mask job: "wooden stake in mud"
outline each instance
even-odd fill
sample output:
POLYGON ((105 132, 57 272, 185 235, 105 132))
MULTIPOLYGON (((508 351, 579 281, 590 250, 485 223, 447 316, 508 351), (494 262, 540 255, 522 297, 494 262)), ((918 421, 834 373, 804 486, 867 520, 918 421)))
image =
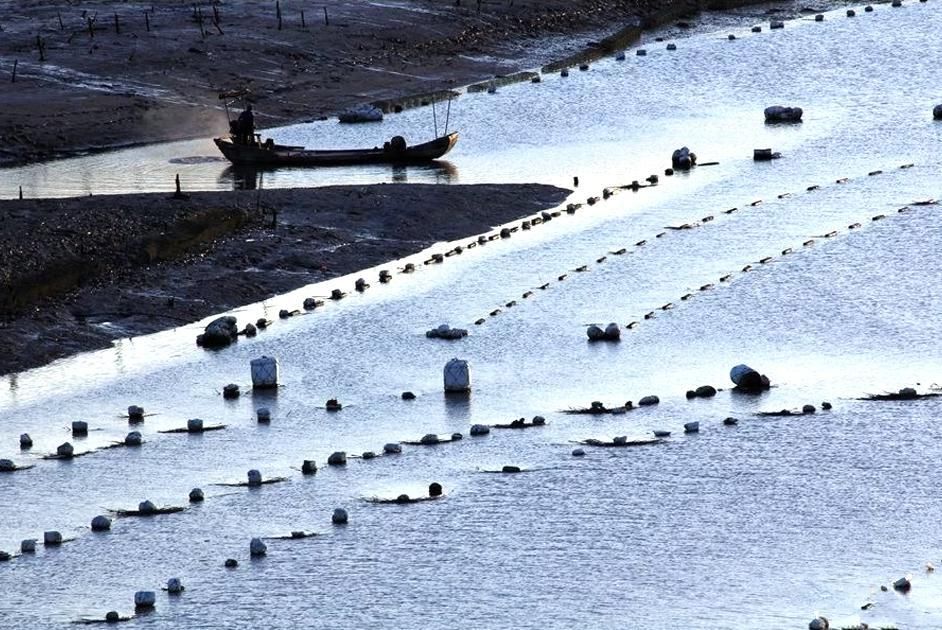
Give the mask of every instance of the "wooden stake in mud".
POLYGON ((115 11, 114 16, 115 33, 119 35, 120 34, 120 30, 119 17, 117 13, 115 11))
POLYGON ((19 186, 19 199, 22 200, 23 198, 23 191, 22 186, 19 186))
POLYGON ((307 27, 306 26, 305 19, 305 15, 303 10, 302 9, 300 13, 301 19, 301 23, 302 29, 307 27))
POLYGON ((150 26, 149 15, 146 10, 144 13, 145 17, 145 23, 146 31, 150 33, 150 26))
POLYGON ((176 174, 175 179, 175 196, 177 197, 181 197, 182 195, 180 179, 179 174, 176 174))
POLYGON ((38 34, 36 37, 37 46, 39 51, 39 59, 41 62, 45 62, 45 46, 44 42, 38 34))
POLYGON ((213 7, 213 16, 214 22, 217 27, 217 29, 220 22, 220 15, 217 7, 214 3, 213 7))
POLYGON ((282 14, 280 4, 280 0, 276 0, 276 12, 278 23, 278 31, 282 30, 282 14))
POLYGON ((92 17, 86 16, 87 26, 90 38, 90 39, 94 39, 94 21, 92 17))
POLYGON ((60 29, 61 30, 59 31, 64 30, 64 25, 61 16, 61 12, 57 12, 57 16, 60 29))
POLYGON ((18 60, 14 60, 12 75, 11 79, 11 83, 15 83, 16 79, 17 68, 18 64, 18 60))
POLYGON ((326 5, 323 9, 324 15, 324 20, 325 26, 329 26, 329 24, 328 11, 326 5))

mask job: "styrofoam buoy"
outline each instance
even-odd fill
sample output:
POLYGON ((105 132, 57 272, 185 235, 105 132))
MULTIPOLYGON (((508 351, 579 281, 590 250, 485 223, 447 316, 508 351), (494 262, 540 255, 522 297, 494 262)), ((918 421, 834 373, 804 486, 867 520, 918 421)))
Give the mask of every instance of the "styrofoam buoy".
POLYGON ((156 594, 152 591, 137 591, 134 596, 135 609, 146 609, 153 608, 156 603, 156 594))
POLYGON ((581 457, 585 456, 585 450, 582 448, 577 448, 572 451, 571 455, 575 457, 581 457))
POLYGON ((22 433, 19 438, 19 442, 21 450, 25 450, 33 447, 33 443, 32 439, 28 433, 22 433))
POLYGON ((401 394, 401 399, 404 400, 413 400, 417 397, 416 396, 413 392, 409 391, 406 391, 401 394))
POLYGON ((678 49, 677 48, 676 44, 672 43, 668 43, 666 47, 666 50, 671 51, 675 51, 678 49))
POLYGON ((648 54, 647 53, 646 49, 640 48, 636 50, 636 56, 645 56, 648 54))
POLYGON ((241 392, 239 386, 231 383, 226 385, 223 389, 223 395, 224 399, 234 399, 239 397, 241 392))
POLYGON ((68 459, 72 458, 74 454, 74 448, 69 442, 65 442, 57 447, 56 453, 59 457, 63 458, 68 459))
POLYGON ((142 501, 138 505, 138 512, 146 515, 149 514, 153 514, 156 512, 157 508, 155 504, 149 500, 142 501))
POLYGON ((813 414, 817 411, 816 410, 815 406, 810 404, 805 404, 802 408, 802 413, 805 414, 813 414))
POLYGON ((21 541, 20 549, 21 553, 35 553, 36 549, 36 539, 25 539, 21 541))
POLYGON ((256 537, 251 539, 249 548, 250 552, 250 556, 254 557, 258 557, 265 556, 267 552, 267 546, 261 539, 256 537))
POLYGON ((75 437, 87 436, 88 432, 88 426, 87 422, 83 421, 73 421, 71 424, 72 435, 75 437))
POLYGON ((446 393, 454 393, 469 392, 471 389, 471 381, 470 368, 468 362, 464 360, 454 358, 447 362, 443 370, 444 389, 446 393))
POLYGON ((603 329, 596 325, 590 325, 586 331, 589 341, 598 341, 604 339, 605 335, 603 329))
POLYGON ((400 454, 402 451, 402 446, 397 443, 386 443, 383 448, 384 453, 389 454, 400 454))
POLYGON ((307 475, 311 475, 316 474, 318 469, 315 460, 304 460, 302 464, 301 470, 302 474, 307 475))
POLYGON ((270 409, 266 407, 256 409, 257 422, 261 424, 266 424, 270 423, 271 419, 271 414, 270 409))
POLYGON ((479 424, 475 424, 471 427, 469 432, 471 436, 481 436, 486 435, 490 433, 490 429, 487 425, 479 424))
POLYGON ((252 469, 247 472, 248 485, 251 487, 254 487, 262 485, 262 476, 259 470, 252 469))
POLYGON ((238 567, 238 561, 235 559, 230 558, 225 560, 224 565, 227 568, 234 568, 238 567))
POLYGON ((332 453, 328 458, 327 463, 331 466, 339 466, 346 465, 347 461, 345 452, 340 451, 332 453))
POLYGON ((332 514, 331 520, 334 525, 348 524, 348 514, 346 510, 342 508, 336 508, 332 514))
POLYGON ((370 460, 375 458, 376 454, 372 451, 366 451, 361 454, 361 458, 365 460, 370 460))
POLYGON ((655 437, 660 438, 670 437, 671 433, 670 431, 662 430, 654 430, 653 433, 655 437))
POLYGON ((253 386, 253 389, 267 389, 276 388, 278 385, 279 367, 277 358, 272 357, 262 356, 250 361, 250 367, 253 386))
POLYGON ((649 406, 658 405, 660 401, 658 396, 654 395, 648 395, 641 398, 638 402, 638 406, 649 406))
POLYGON ((186 589, 179 578, 174 577, 167 580, 166 591, 171 594, 178 594, 183 592, 186 589))
POLYGON ((138 446, 142 445, 143 441, 141 433, 137 431, 130 431, 126 436, 123 443, 127 446, 138 446))
POLYGON ((116 611, 108 611, 105 616, 105 621, 108 623, 117 623, 121 621, 120 614, 116 611))
POLYGON ((14 472, 17 468, 15 464, 12 460, 8 459, 0 459, 0 472, 14 472))
POLYGON ((127 410, 129 421, 135 422, 143 420, 144 416, 144 411, 143 407, 135 405, 130 405, 127 410))
POLYGON ((684 429, 685 433, 699 433, 699 421, 694 421, 690 422, 684 424, 684 429))
POLYGON ((187 419, 187 431, 190 433, 201 433, 203 430, 203 420, 198 418, 187 419))
POLYGON ((204 492, 199 488, 197 487, 190 490, 188 497, 191 503, 196 503, 204 501, 204 492))
POLYGON ((770 23, 770 27, 769 25, 770 30, 779 29, 784 29, 785 25, 783 21, 775 20, 771 20, 770 23))
POLYGON ((829 621, 825 618, 820 616, 811 620, 808 625, 809 630, 828 630, 829 626, 829 621))
POLYGON ((107 531, 111 529, 112 521, 109 517, 102 515, 97 515, 92 519, 91 524, 91 530, 94 532, 100 532, 107 531))
POLYGON ((441 441, 437 434, 425 434, 420 440, 421 444, 428 445, 438 444, 441 441))
POLYGON ((825 17, 823 14, 816 14, 814 19, 815 19, 816 22, 820 22, 824 21, 825 17))
POLYGON ((43 537, 44 545, 49 546, 54 546, 62 544, 63 539, 61 533, 54 530, 45 531, 43 537))

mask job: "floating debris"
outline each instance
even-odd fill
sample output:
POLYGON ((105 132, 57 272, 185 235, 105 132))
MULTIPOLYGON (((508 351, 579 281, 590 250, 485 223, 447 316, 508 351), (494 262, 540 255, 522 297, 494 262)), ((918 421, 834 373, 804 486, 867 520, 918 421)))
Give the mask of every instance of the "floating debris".
POLYGON ((228 426, 224 424, 212 425, 204 425, 203 420, 198 418, 188 419, 186 428, 178 428, 158 431, 158 433, 165 434, 175 434, 179 433, 200 434, 211 431, 223 430, 228 426))
POLYGON ((641 446, 657 444, 661 442, 661 438, 638 438, 629 440, 627 436, 618 436, 609 441, 590 438, 576 442, 587 446, 613 448, 641 446))
POLYGON ((892 393, 873 394, 860 398, 857 400, 874 401, 899 401, 918 400, 928 398, 933 398, 942 396, 942 392, 934 392, 920 393, 912 387, 906 387, 892 393))
POLYGON ((491 428, 498 429, 521 429, 545 426, 546 424, 545 418, 541 416, 534 416, 532 420, 528 422, 523 418, 519 418, 508 423, 502 423, 491 425, 491 428))
POLYGON ((810 415, 816 412, 812 405, 806 405, 800 410, 794 410, 784 409, 777 411, 761 411, 754 414, 759 417, 784 417, 810 415))
POLYGON ((148 499, 138 504, 138 510, 107 510, 119 517, 143 517, 176 513, 184 511, 186 507, 170 506, 158 507, 148 499))
POLYGON ((728 417, 724 419, 723 424, 726 426, 734 426, 738 424, 738 419, 737 419, 733 417, 728 417))
POLYGON ((21 466, 15 464, 12 460, 8 459, 0 459, 0 473, 10 473, 14 472, 28 469, 33 468, 33 465, 29 465, 21 466))
POLYGON ((600 415, 611 414, 616 415, 625 413, 634 408, 633 402, 628 401, 622 406, 610 408, 605 406, 601 401, 593 401, 588 408, 572 408, 562 411, 562 413, 573 415, 600 415))

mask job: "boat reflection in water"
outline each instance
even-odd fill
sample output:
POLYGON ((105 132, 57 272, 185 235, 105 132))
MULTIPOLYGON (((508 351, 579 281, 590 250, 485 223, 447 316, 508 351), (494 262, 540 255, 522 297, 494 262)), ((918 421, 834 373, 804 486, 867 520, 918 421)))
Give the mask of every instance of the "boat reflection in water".
POLYGON ((377 182, 447 184, 458 183, 458 170, 452 162, 436 160, 425 164, 393 164, 319 168, 315 169, 300 167, 277 167, 265 168, 247 165, 230 165, 219 174, 218 182, 233 190, 252 190, 268 188, 309 187, 362 182, 365 176, 377 182))

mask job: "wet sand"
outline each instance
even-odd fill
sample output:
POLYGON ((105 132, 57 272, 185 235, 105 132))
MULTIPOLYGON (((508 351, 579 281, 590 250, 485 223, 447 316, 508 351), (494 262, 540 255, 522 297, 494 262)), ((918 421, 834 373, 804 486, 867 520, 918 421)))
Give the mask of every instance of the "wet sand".
POLYGON ((194 193, 181 200, 166 194, 115 195, 65 199, 0 201, 0 215, 5 226, 0 240, 0 343, 6 350, 0 357, 0 374, 38 366, 81 351, 107 347, 115 339, 170 328, 298 288, 412 254, 439 242, 473 236, 492 227, 560 204, 571 191, 544 185, 452 185, 392 184, 255 191, 194 193))
MULTIPOLYGON (((751 4, 748 0, 520 0, 509 2, 465 0, 397 0, 377 4, 348 0, 336 0, 316 6, 292 0, 282 0, 280 25, 273 1, 264 7, 242 0, 203 6, 197 14, 192 3, 179 3, 9 0, 0 21, 0 167, 120 146, 219 134, 228 130, 218 91, 248 88, 256 105, 259 128, 321 118, 363 102, 382 102, 388 107, 418 105, 429 100, 421 96, 569 58, 584 52, 619 46, 638 37, 641 29, 707 9, 723 9, 751 4)), ((773 3, 798 12, 795 0, 773 3)), ((755 8, 756 17, 775 9, 755 8)))

